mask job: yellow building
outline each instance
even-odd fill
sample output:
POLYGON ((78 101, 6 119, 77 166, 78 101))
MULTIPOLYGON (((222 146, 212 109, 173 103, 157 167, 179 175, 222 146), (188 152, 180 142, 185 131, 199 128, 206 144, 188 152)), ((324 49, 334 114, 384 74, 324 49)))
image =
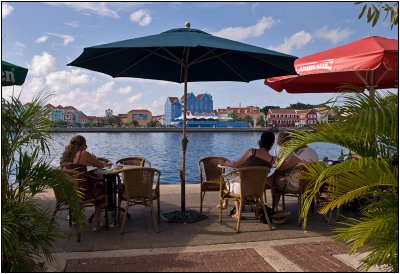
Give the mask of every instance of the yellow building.
POLYGON ((134 120, 136 120, 139 124, 139 126, 146 126, 148 122, 150 122, 152 119, 152 114, 150 111, 143 109, 132 109, 134 110, 130 110, 127 114, 126 117, 121 118, 121 121, 124 123, 130 123, 134 120))

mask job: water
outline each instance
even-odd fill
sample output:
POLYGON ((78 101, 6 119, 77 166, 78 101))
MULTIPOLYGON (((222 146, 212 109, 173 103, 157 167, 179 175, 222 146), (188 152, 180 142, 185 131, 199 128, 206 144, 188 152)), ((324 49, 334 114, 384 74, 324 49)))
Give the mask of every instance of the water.
MULTIPOLYGON (((51 155, 49 160, 53 166, 58 166, 60 157, 65 147, 73 136, 79 134, 85 137, 88 145, 88 151, 99 157, 106 157, 114 163, 119 159, 131 156, 139 156, 144 157, 150 161, 152 166, 161 171, 161 184, 180 184, 179 173, 182 163, 182 150, 181 145, 182 133, 178 132, 144 132, 126 133, 122 132, 120 133, 54 133, 51 145, 51 155)), ((186 154, 186 183, 199 183, 199 170, 198 163, 201 158, 209 156, 222 156, 232 160, 236 160, 248 149, 252 147, 257 148, 257 143, 261 134, 260 132, 188 132, 187 136, 189 141, 186 154)), ((339 156, 341 147, 336 145, 321 143, 315 143, 310 145, 318 154, 321 161, 326 156, 330 159, 335 159, 339 156)), ((275 154, 277 150, 276 145, 271 149, 271 154, 275 154)))

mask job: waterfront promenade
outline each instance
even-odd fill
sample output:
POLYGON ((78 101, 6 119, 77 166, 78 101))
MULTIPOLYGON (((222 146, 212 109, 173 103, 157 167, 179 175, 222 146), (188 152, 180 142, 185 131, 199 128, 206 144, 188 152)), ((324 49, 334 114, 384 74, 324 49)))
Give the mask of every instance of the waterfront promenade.
MULTIPOLYGON (((76 242, 74 230, 69 227, 65 211, 60 211, 58 221, 66 234, 66 238, 57 240, 55 244, 57 262, 46 263, 47 271, 54 272, 215 272, 354 272, 360 260, 358 256, 347 256, 347 249, 343 244, 335 243, 331 238, 333 226, 324 222, 322 216, 310 212, 308 228, 305 232, 296 225, 296 198, 286 197, 286 209, 292 212, 285 224, 275 226, 275 230, 270 231, 267 226, 254 219, 254 214, 248 208, 241 223, 241 233, 234 232, 235 220, 227 216, 228 211, 224 211, 222 223, 218 223, 217 192, 206 193, 203 212, 209 218, 196 223, 187 224, 160 222, 160 233, 156 233, 150 214, 150 209, 139 206, 130 207, 131 219, 127 221, 124 235, 119 233, 119 226, 111 226, 109 230, 92 231, 87 223, 80 243, 76 242)), ((180 209, 180 185, 161 185, 161 213, 180 209)), ((186 185, 186 209, 198 210, 199 200, 199 185, 186 185)), ((52 191, 48 191, 38 197, 45 208, 53 209, 55 202, 52 191)), ((88 208, 87 215, 92 212, 88 208)))

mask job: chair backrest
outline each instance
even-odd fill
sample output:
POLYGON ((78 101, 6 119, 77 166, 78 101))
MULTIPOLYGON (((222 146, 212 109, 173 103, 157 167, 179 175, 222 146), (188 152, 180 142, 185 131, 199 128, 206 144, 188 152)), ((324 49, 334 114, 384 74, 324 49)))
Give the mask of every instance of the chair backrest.
POLYGON ((139 168, 133 168, 124 170, 123 175, 123 181, 125 186, 126 194, 127 199, 151 199, 153 194, 153 189, 156 189, 158 192, 160 180, 160 171, 154 168, 148 167, 141 167, 139 168), (152 187, 155 183, 155 188, 152 187), (155 180, 155 175, 157 176, 155 180))
POLYGON ((138 157, 134 156, 136 157, 128 157, 121 159, 116 162, 116 164, 131 165, 145 167, 146 165, 149 167, 151 167, 151 162, 146 159, 142 157, 138 157))
POLYGON ((269 168, 260 166, 255 166, 253 167, 247 167, 238 169, 240 176, 240 180, 241 196, 246 197, 261 197, 264 192, 265 182, 269 172, 269 168))
POLYGON ((199 161, 200 177, 200 181, 203 182, 203 173, 204 175, 204 181, 211 181, 216 180, 218 183, 220 177, 223 173, 224 171, 223 169, 218 167, 219 164, 222 165, 228 160, 227 158, 218 156, 209 156, 211 157, 206 157, 202 159, 199 161))

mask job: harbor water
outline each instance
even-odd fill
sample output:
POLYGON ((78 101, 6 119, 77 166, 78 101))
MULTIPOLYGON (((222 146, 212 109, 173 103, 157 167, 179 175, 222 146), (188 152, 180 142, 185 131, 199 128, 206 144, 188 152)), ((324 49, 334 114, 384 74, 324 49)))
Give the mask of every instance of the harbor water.
MULTIPOLYGON (((145 132, 79 133, 69 133, 54 132, 51 144, 51 152, 49 160, 53 166, 58 166, 61 154, 71 138, 75 135, 80 134, 86 138, 88 147, 88 151, 99 157, 104 157, 110 160, 114 163, 119 159, 131 156, 139 156, 144 157, 150 161, 153 167, 161 170, 161 184, 180 184, 179 173, 182 163, 182 150, 181 145, 182 133, 178 132, 145 132)), ((209 156, 223 156, 231 160, 237 160, 247 149, 258 147, 257 143, 261 134, 260 132, 188 132, 187 135, 189 141, 186 154, 186 183, 199 183, 199 170, 198 163, 201 158, 209 156)), ((315 143, 310 145, 318 154, 321 161, 325 157, 331 159, 335 159, 340 155, 341 146, 323 143, 315 143)), ((275 155, 277 151, 275 144, 270 153, 275 155)))

